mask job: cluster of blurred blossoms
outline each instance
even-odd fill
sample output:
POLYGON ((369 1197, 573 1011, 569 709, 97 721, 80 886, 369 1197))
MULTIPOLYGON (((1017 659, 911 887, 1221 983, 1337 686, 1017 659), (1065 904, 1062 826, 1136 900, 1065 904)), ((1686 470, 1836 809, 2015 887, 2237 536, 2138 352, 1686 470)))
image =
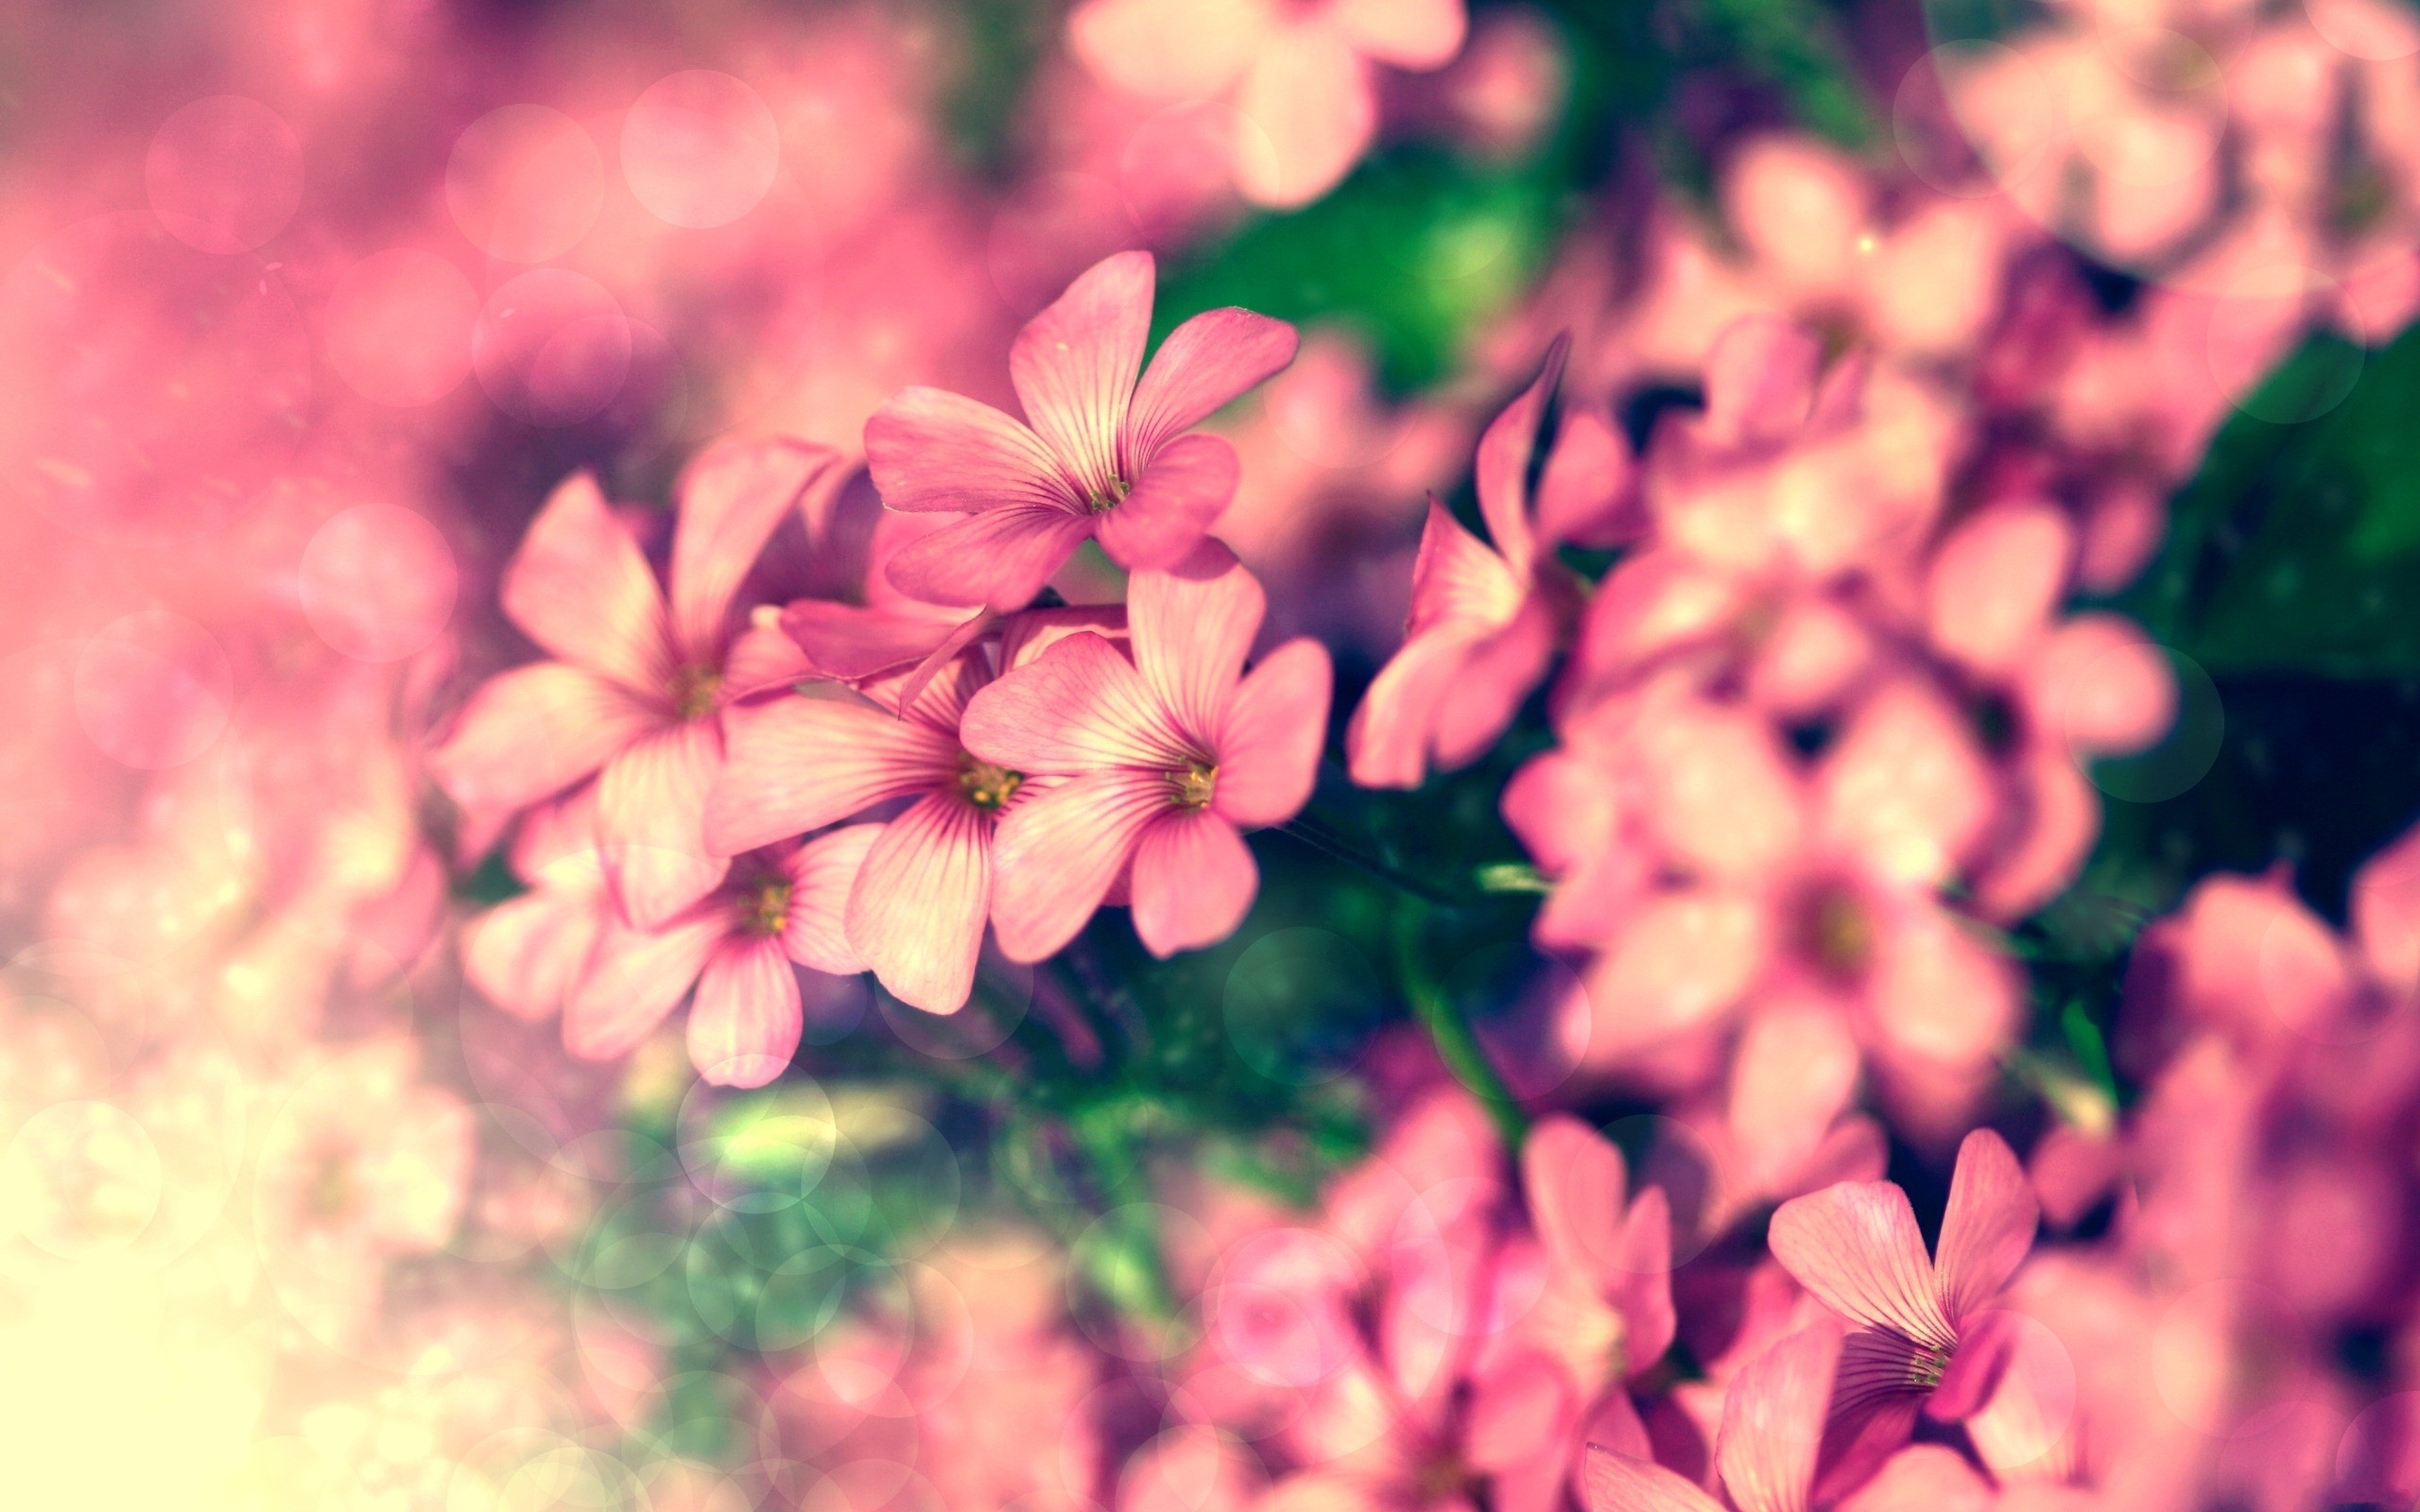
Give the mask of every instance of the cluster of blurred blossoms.
POLYGON ((2338 932, 2276 874, 2206 877, 2135 943, 2105 1065, 2042 1057, 2016 930, 2075 883, 2101 826, 2093 762, 2156 747, 2182 702, 2174 659, 2094 598, 2130 584, 2160 546, 2167 500, 2238 410, 2324 411, 2359 368, 2281 399, 2260 381, 2314 331, 2380 346, 2420 311, 2420 23, 2387 0, 2053 8, 2000 40, 1919 47, 1870 153, 1765 127, 1707 127, 1708 198, 1617 177, 1456 349, 1446 382, 1391 399, 1361 337, 1227 307, 1153 325, 1157 272, 1265 211, 1312 204, 1400 137, 1497 162, 1543 150, 1575 68, 1547 15, 1450 0, 1090 0, 1047 16, 1009 170, 966 167, 939 121, 973 31, 943 8, 701 8, 694 24, 572 7, 509 24, 475 6, 271 0, 186 16, 174 64, 104 9, 36 6, 6 26, 29 121, 5 195, 0 783, 0 1500, 30 1506, 1378 1512, 2301 1507, 2420 1499, 2420 833, 2369 860, 2338 932), (1082 1073, 1135 1003, 1101 963, 1183 960, 1238 935, 1274 868, 1340 846, 1317 809, 1477 773, 1525 858, 1408 880, 1409 934, 1445 898, 1537 896, 1526 931, 1550 988, 1516 1046, 1426 1010, 1351 1047, 1368 1139, 1284 1197, 1216 1162, 1130 1159, 1098 1212, 987 1171, 994 1128, 1065 1111, 1029 1094, 1033 1039, 1082 1073))

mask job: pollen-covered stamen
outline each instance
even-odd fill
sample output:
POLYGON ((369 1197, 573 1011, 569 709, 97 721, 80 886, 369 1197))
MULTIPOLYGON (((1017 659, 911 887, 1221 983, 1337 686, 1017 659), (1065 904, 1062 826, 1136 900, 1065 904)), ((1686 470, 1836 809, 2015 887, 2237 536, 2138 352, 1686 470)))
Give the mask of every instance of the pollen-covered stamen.
POLYGON ((1908 1366, 1908 1382, 1910 1385, 1926 1390, 1935 1389, 1942 1381, 1948 1360, 1947 1351, 1930 1346, 1920 1346, 1910 1359, 1908 1366))
POLYGON ((1181 807, 1197 810, 1207 806, 1214 799, 1218 768, 1216 764, 1197 759, 1189 762, 1185 767, 1168 774, 1176 803, 1181 807))
POLYGON ((786 877, 769 876, 747 886, 742 892, 740 925, 743 932, 764 936, 780 935, 787 926, 793 884, 786 877))
POLYGON ((717 669, 690 664, 675 671, 670 681, 669 697, 677 715, 683 720, 700 718, 712 713, 718 703, 721 677, 717 669))
POLYGON ((984 812, 996 813, 1006 806, 1023 784, 1026 777, 1023 773, 979 760, 969 754, 961 753, 957 780, 963 795, 972 805, 984 812))
POLYGON ((1129 490, 1129 486, 1122 477, 1113 474, 1103 481, 1087 487, 1085 490, 1085 505, 1088 511, 1095 514, 1105 513, 1122 502, 1129 490))
POLYGON ((1804 902, 1799 941, 1806 957, 1824 974, 1837 981, 1851 981, 1863 974, 1875 950, 1875 925, 1865 902, 1847 887, 1830 884, 1815 889, 1804 902))

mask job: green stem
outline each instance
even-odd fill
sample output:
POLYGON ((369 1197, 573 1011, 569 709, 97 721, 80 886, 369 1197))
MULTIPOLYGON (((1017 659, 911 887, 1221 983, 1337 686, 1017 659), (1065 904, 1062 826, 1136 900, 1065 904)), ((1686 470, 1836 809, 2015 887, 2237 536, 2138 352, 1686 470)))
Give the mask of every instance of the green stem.
POLYGON ((1461 893, 1405 869, 1364 848, 1306 812, 1279 827, 1282 832, 1323 854, 1362 870, 1409 895, 1439 906, 1460 909, 1485 901, 1482 895, 1461 893))
POLYGON ((1414 906, 1396 910, 1396 950, 1399 971, 1411 1010, 1450 1072, 1487 1110, 1510 1150, 1518 1150, 1527 1132, 1527 1118, 1512 1092, 1488 1058, 1484 1048, 1446 990, 1424 966, 1419 949, 1427 910, 1414 906))

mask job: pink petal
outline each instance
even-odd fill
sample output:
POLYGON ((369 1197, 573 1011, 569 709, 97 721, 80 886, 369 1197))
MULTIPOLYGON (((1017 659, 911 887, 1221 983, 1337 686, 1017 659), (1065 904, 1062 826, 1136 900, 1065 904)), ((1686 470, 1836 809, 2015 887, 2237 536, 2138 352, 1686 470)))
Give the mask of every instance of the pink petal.
POLYGON ((1968 728, 1938 695, 1911 681, 1898 681, 1870 696, 1851 716, 1816 774, 1816 803, 1828 839, 1853 852, 1881 875, 1902 882, 1935 883, 1950 874, 1974 847, 1994 814, 1993 782, 1968 728))
POLYGON ((2093 754, 2125 754, 2152 746, 2169 729, 2176 713, 2177 689, 2168 659, 2134 625, 2117 615, 2078 614, 2062 625, 2025 674, 2026 696, 2049 738, 2093 754))
POLYGON ((1927 901, 1888 912, 1882 925, 1867 984, 1868 1044, 1876 1060, 1900 1072, 1964 1078, 1986 1071, 2014 1038, 2023 1005, 2021 983, 2010 963, 1952 916, 1927 901))
POLYGON ((457 717, 451 730, 427 759, 432 778, 463 808, 479 811, 518 809, 559 792, 601 767, 610 758, 660 727, 663 717, 619 685, 591 672, 556 661, 510 669, 482 683, 457 717))
POLYGON ((1859 1053, 1840 1014, 1824 1006, 1786 1005, 1764 1006, 1744 1030, 1733 1055, 1727 1095, 1727 1125, 1738 1167, 1733 1177, 1744 1189, 1776 1196, 1783 1181, 1808 1163, 1855 1093, 1860 1070, 1859 1053))
POLYGON ((1616 1277, 1609 1293, 1624 1318, 1625 1374, 1634 1379, 1651 1370, 1668 1349, 1677 1332, 1677 1317, 1671 1291, 1672 1242, 1669 1200, 1661 1187, 1649 1187, 1634 1200, 1625 1220, 1614 1261, 1616 1277))
POLYGON ((994 408, 970 398, 929 387, 910 387, 888 401, 866 423, 864 440, 868 469, 884 504, 896 510, 966 512, 1006 507, 1074 510, 1082 507, 1047 444, 1030 429, 994 408))
POLYGON ((1529 597, 1508 626, 1474 644, 1460 675, 1448 683, 1437 710, 1433 752, 1440 767, 1454 770, 1477 761, 1500 738, 1544 677, 1554 654, 1562 627, 1541 594, 1529 597))
POLYGON ((1060 950, 1082 929, 1126 865, 1146 825, 1169 810, 1168 787, 1162 773, 1113 769, 1080 778, 1009 809, 1000 821, 994 839, 993 922, 1002 954, 1018 962, 1039 961, 1060 950))
POLYGON ((1774 444, 1796 433, 1807 421, 1821 357, 1821 347, 1810 334, 1780 318, 1758 315, 1739 318, 1722 331, 1706 359, 1704 434, 1711 445, 1727 448, 1774 444))
POLYGON ((729 749, 703 813, 702 840, 710 854, 730 855, 838 822, 881 802, 955 782, 959 753, 957 741, 919 721, 904 720, 866 704, 829 698, 794 696, 724 712, 729 749))
POLYGON ((2025 753, 2009 775, 2013 799, 2024 824, 2015 839, 1977 872, 1974 885, 1976 902, 1988 918, 2012 920, 2031 914, 2066 888, 2080 872, 2099 833, 2100 811, 2097 795, 2070 755, 2055 747, 2040 746, 2025 753))
POLYGON ((1675 1472, 1651 1462, 1592 1445, 1585 1455, 1588 1512, 1724 1512, 1724 1508, 1700 1487, 1675 1472))
POLYGON ((1368 66, 1340 33, 1315 21, 1284 26, 1268 41, 1245 77, 1235 102, 1241 120, 1235 162, 1236 183, 1249 200, 1267 206, 1296 206, 1316 198, 1341 180, 1374 139, 1376 122, 1375 101, 1368 66))
POLYGON ((2420 987, 2420 828, 2407 833, 2365 861, 2353 879, 2349 907, 2353 933, 2363 960, 2376 980, 2401 994, 2420 987))
POLYGON ((1030 425, 1046 442, 1074 485, 1078 499, 1115 500, 1119 483, 1117 442, 1141 369, 1150 329, 1156 266, 1149 251, 1129 250, 1107 257, 1079 276, 1057 301, 1038 314, 1019 332, 1011 352, 1011 377, 1030 425))
POLYGON ((1167 442, 1290 364, 1298 348, 1298 333, 1289 323, 1230 306, 1204 312, 1180 324, 1158 348, 1135 390, 1120 446, 1121 466, 1131 477, 1167 442))
POLYGON ((1450 623, 1412 633, 1379 671, 1348 722, 1345 740, 1350 776, 1361 787, 1417 788, 1426 778, 1437 714, 1454 679, 1461 675, 1476 644, 1487 636, 1466 625, 1450 623))
POLYGON ((1917 1444, 1907 1447, 1888 1460, 1875 1477, 1839 1505, 1841 1512, 1989 1512, 1999 1503, 1991 1486, 1956 1452, 1941 1444, 1917 1444))
POLYGON ((982 759, 1026 774, 1078 774, 1107 766, 1149 767, 1165 791, 1164 772, 1184 768, 1191 747, 1132 662, 1097 634, 1085 632, 1064 638, 1039 658, 991 683, 969 701, 959 735, 967 749, 982 759))
MULTIPOLYGON (((1385 1492, 1385 1487, 1341 1470, 1311 1469, 1280 1480, 1254 1506, 1253 1512, 1396 1512, 1396 1503, 1385 1492)), ((1441 1503, 1428 1512, 1458 1512, 1452 1505, 1441 1503)))
POLYGON ((1002 671, 1012 670, 1040 657, 1059 642, 1076 634, 1090 632, 1116 645, 1127 643, 1127 611, 1122 604, 1086 605, 1029 610, 1002 620, 996 664, 1002 671))
POLYGON ((1477 540, 1432 495, 1413 574, 1408 634, 1448 623, 1464 623, 1493 630, 1511 623, 1530 595, 1530 584, 1496 552, 1477 540))
POLYGON ((1224 546, 1212 541, 1174 570, 1137 573, 1130 584, 1127 598, 1134 662, 1150 690, 1188 738, 1206 752, 1213 752, 1224 713, 1264 615, 1267 598, 1258 582, 1224 546))
POLYGON ((1098 518, 1060 507, 1017 504, 996 507, 959 520, 907 545, 890 560, 888 578, 898 591, 926 602, 967 607, 985 605, 1004 612, 1025 607, 1095 529, 1098 518))
POLYGON ((782 945, 791 960, 831 975, 850 975, 867 970, 866 963, 851 944, 844 922, 863 867, 887 829, 883 824, 859 824, 835 830, 799 847, 782 863, 792 884, 782 945))
POLYGON ((1893 1183, 1843 1183, 1784 1203, 1773 1214, 1767 1241, 1775 1258, 1829 1309, 1845 1319, 1945 1351, 1955 1345, 1956 1333, 1944 1314, 1933 1285, 1932 1269, 1905 1193, 1893 1183))
POLYGON ((1202 100, 1222 92, 1241 71, 1260 43, 1268 21, 1263 7, 1249 0, 1086 0, 1072 9, 1067 22, 1070 49, 1092 74, 1116 88, 1157 99, 1202 100))
POLYGON ((1698 876, 1723 879, 1751 879, 1783 869, 1802 844, 1802 784, 1769 719, 1737 705, 1718 705, 1690 699, 1658 708, 1639 724, 1633 741, 1644 782, 1644 817, 1676 863, 1698 876))
POLYGON ((1826 1322, 1796 1332, 1768 1349, 1741 1372, 1727 1393, 1715 1455, 1723 1482, 1738 1512, 1805 1512, 1810 1503, 1817 1459, 1843 1340, 1839 1327, 1826 1322))
POLYGON ((1617 1022, 1632 1043, 1642 1044, 1705 1026, 1736 1005, 1760 974, 1771 947, 1768 919, 1753 902, 1733 894, 1694 887, 1655 893, 1633 911, 1607 951, 1592 965, 1587 979, 1587 993, 1602 1022, 1617 1022))
POLYGON ((645 697, 663 697, 674 667, 664 599, 652 571, 625 526, 613 515, 594 480, 583 472, 560 485, 533 522, 505 572, 500 590, 503 609, 515 625, 557 658, 598 672, 645 697))
POLYGON ((1600 408, 1592 406, 1567 408, 1538 484, 1534 525, 1542 547, 1569 543, 1593 549, 1624 545, 1641 533, 1646 525, 1636 499, 1635 468, 1627 438, 1600 408))
POLYGON ((1596 1282, 1607 1277, 1619 1246, 1627 1199, 1627 1169, 1619 1149, 1568 1114, 1553 1114, 1537 1122, 1524 1142, 1519 1160, 1524 1193, 1532 1222, 1554 1263, 1596 1282))
POLYGON ((1953 1325, 1994 1300, 2031 1246, 2040 1212, 2023 1170, 2001 1136, 1986 1128, 1968 1133, 1960 1148, 1937 1247, 1936 1277, 1944 1312, 1953 1325))
POLYGON ((1213 812, 1165 812, 1142 829, 1132 858, 1132 906, 1136 934, 1155 956, 1165 958, 1179 952, 1215 944, 1231 935, 1248 913, 1257 890, 1257 867, 1235 825, 1213 812))
POLYGON ((679 513, 670 571, 672 634, 682 655, 695 664, 712 664, 720 661, 732 600, 778 524, 793 509, 819 474, 838 461, 834 451, 794 440, 719 443, 691 461, 681 481, 679 513))
POLYGON ((1951 657, 1987 674, 2006 672, 2045 631, 2066 588, 2075 556, 2074 532, 2063 513, 2044 504, 2023 502, 1990 506, 1961 524, 1936 549, 1926 580, 1927 624, 1935 644, 1951 657))
POLYGON ((1528 473, 1546 404, 1561 376, 1569 337, 1558 336, 1548 350, 1534 380, 1486 426, 1478 445, 1475 466, 1475 486, 1495 550, 1504 558, 1516 577, 1527 578, 1533 566, 1536 545, 1530 521, 1528 473))
POLYGON ((828 674, 813 664, 796 639, 776 624, 751 627, 735 637, 725 659, 721 695, 726 703, 787 689, 828 674))
POLYGON ((712 954, 699 979, 686 1030, 689 1058, 705 1081, 716 1085, 750 1088, 765 1085, 786 1069, 800 1039, 803 1023, 800 990, 791 962, 777 941, 769 937, 719 949, 712 954))
POLYGON ((1358 51, 1398 67, 1416 72, 1440 68, 1461 50, 1467 26, 1463 0, 1336 0, 1331 11, 1332 18, 1358 51))
POLYGON ((728 860, 708 853, 702 834, 708 798, 724 765, 721 733, 717 720, 693 720, 646 737, 607 764, 598 789, 598 835, 607 877, 626 919, 642 929, 661 925, 711 891, 728 871, 728 860))
POLYGON ((1325 740, 1333 673, 1325 647, 1304 637, 1288 643, 1266 656, 1239 684, 1228 704, 1214 745, 1219 760, 1212 811, 1244 830, 1278 824, 1293 817, 1310 799, 1325 740))
POLYGON ((1217 436, 1197 434, 1181 437, 1152 455, 1125 497, 1099 517, 1097 533, 1102 548, 1114 561, 1132 571, 1176 568, 1201 543, 1213 524, 1234 497, 1241 465, 1232 445, 1217 436))
POLYGON ((525 1022, 540 1022, 556 1012, 586 969, 605 921, 605 901, 601 891, 541 886, 486 911, 466 925, 462 948, 464 971, 471 984, 493 1004, 525 1022))
POLYGON ((886 988, 904 1002, 931 1013, 954 1013, 970 996, 991 900, 993 818, 953 793, 925 796, 888 823, 868 855, 847 906, 848 938, 886 988))
POLYGON ((1531 1349, 1517 1352, 1480 1376, 1474 1384, 1464 1424, 1464 1455, 1474 1469, 1498 1474, 1517 1470, 1531 1461, 1558 1453, 1567 1441, 1579 1407, 1566 1376, 1552 1356, 1531 1349))
POLYGON ((804 660, 816 673, 852 682, 917 663, 944 644, 964 623, 963 610, 949 617, 817 600, 797 600, 784 610, 780 627, 799 649, 804 660))
POLYGON ((727 934, 726 922, 718 910, 704 909, 677 919, 660 931, 638 930, 617 921, 608 923, 586 974, 564 1005, 564 1043, 572 1055, 584 1059, 610 1059, 626 1053, 648 1036, 683 999, 727 934))

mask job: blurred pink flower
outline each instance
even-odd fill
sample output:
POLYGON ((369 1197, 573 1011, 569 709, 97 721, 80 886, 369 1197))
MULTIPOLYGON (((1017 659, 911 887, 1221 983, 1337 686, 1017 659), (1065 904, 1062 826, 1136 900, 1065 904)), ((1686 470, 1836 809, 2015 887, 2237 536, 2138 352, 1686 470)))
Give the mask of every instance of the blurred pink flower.
POLYGON ((1559 339, 1538 376, 1491 424, 1479 441, 1476 463, 1478 496, 1494 545, 1480 542, 1432 496, 1414 570, 1406 641, 1374 679, 1346 732, 1352 776, 1365 786, 1415 787, 1432 762, 1446 769, 1468 765, 1499 738, 1546 673, 1582 600, 1583 585, 1553 554, 1564 542, 1602 546, 1619 540, 1631 491, 1631 460, 1626 442, 1601 411, 1576 405, 1564 416, 1531 503, 1528 472, 1546 406, 1560 375, 1564 347, 1559 339))
POLYGON ((1919 1405, 1934 1418, 1956 1421, 1980 1407, 2005 1357, 2006 1342, 1992 1307, 2032 1245, 2039 1211, 2023 1172, 2004 1141, 1989 1130, 1975 1130, 1961 1143, 1936 1255, 1928 1258, 1905 1192, 1889 1182, 1845 1182, 1785 1203, 1774 1213, 1768 1239, 1776 1259, 1829 1309, 1858 1328, 1844 1346, 1842 1377, 1833 1412, 1846 1433, 1874 1447, 1905 1436, 1919 1405))
POLYGON ((1824 1437, 1825 1414, 1846 1349, 1839 1326, 1824 1322, 1801 1331, 1772 1346, 1733 1381, 1726 1393, 1714 1460, 1728 1500, 1720 1503, 1685 1477, 1651 1461, 1607 1448, 1593 1448, 1585 1469, 1589 1512, 1807 1512, 1815 1503, 1819 1449, 1824 1437))
POLYGON ((852 974, 865 968, 847 943, 842 916, 859 868, 883 830, 879 825, 856 825, 828 833, 803 846, 768 847, 729 862, 717 888, 652 931, 610 919, 600 934, 586 971, 564 1005, 564 1042, 574 1055, 596 1060, 628 1053, 695 989, 686 1035, 691 1061, 702 1077, 718 1085, 761 1086, 785 1070, 803 1032, 803 1002, 793 964, 832 974, 852 974))
POLYGON ((608 884, 628 920, 642 931, 666 922, 716 886, 727 865, 705 852, 699 831, 708 793, 723 760, 720 708, 747 690, 732 680, 749 636, 788 643, 769 626, 736 636, 731 606, 768 537, 835 455, 802 442, 728 443, 700 455, 684 473, 671 567, 670 607, 638 544, 585 473, 560 487, 533 524, 506 573, 501 593, 508 617, 556 658, 498 675, 477 690, 428 763, 435 778, 458 802, 474 811, 510 810, 543 799, 599 770, 596 825, 608 884))
POLYGON ((598 937, 614 915, 596 836, 596 785, 592 782, 564 798, 526 813, 509 852, 510 868, 528 890, 488 910, 466 925, 462 945, 463 969, 470 983, 497 1006, 527 1022, 542 1022, 559 1011, 586 971, 598 937))
POLYGON ((966 708, 959 738, 977 760, 1028 776, 1068 779, 1008 813, 996 836, 994 919, 1003 951, 1017 961, 1040 960, 1065 945, 1124 878, 1139 936, 1159 956, 1220 940, 1240 923, 1257 889, 1257 869, 1239 832, 1287 821, 1309 799, 1326 724, 1332 670, 1324 647, 1304 639, 1277 647, 1246 677, 1242 668, 1266 610, 1262 590, 1223 546, 1204 542, 1175 570, 1136 572, 1129 587, 1132 660, 1098 634, 1077 633, 976 695, 966 708))
POLYGON ((1072 50, 1098 77, 1123 90, 1156 98, 1199 99, 1230 94, 1236 117, 1230 148, 1235 181, 1248 198, 1265 205, 1292 206, 1317 198, 1343 178, 1374 138, 1378 114, 1373 61, 1418 72, 1439 68, 1461 49, 1467 22, 1461 0, 1087 0, 1068 18, 1072 50))
POLYGON ((1297 341, 1292 326, 1232 307, 1203 313, 1173 331, 1145 369, 1155 266, 1150 253, 1130 250, 1095 265, 1020 332, 1011 353, 1011 374, 1030 427, 976 400, 920 386, 896 394, 865 426, 867 462, 885 503, 892 509, 959 512, 965 518, 901 548, 887 569, 893 584, 918 600, 1013 610, 1026 605, 1083 541, 1097 538, 1113 559, 1132 569, 1169 568, 1184 560, 1234 494, 1237 464, 1232 446, 1216 437, 1184 433, 1291 360, 1297 341))

